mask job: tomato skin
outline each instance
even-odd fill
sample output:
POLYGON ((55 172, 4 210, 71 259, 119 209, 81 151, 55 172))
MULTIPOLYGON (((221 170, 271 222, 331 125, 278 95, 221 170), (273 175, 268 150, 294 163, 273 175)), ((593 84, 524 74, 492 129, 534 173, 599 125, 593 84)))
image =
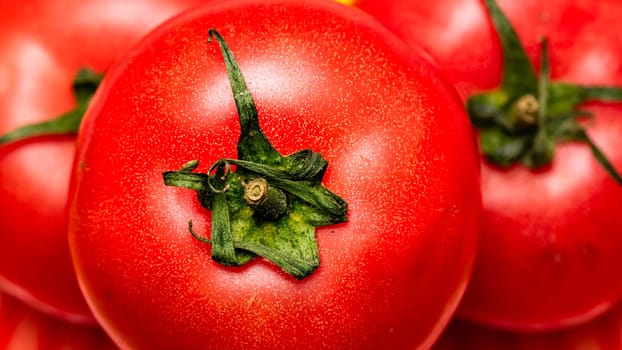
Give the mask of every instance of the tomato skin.
MULTIPOLYGON (((604 312, 622 297, 622 277, 617 270, 622 264, 622 237, 616 228, 620 226, 621 209, 617 202, 622 195, 622 188, 614 182, 594 158, 585 144, 566 143, 558 145, 552 165, 538 170, 528 170, 520 165, 503 170, 482 159, 482 185, 484 212, 479 254, 471 283, 458 313, 465 318, 500 327, 521 330, 546 330, 584 322, 604 312)), ((576 84, 622 86, 622 40, 617 34, 621 28, 622 4, 616 1, 513 1, 499 0, 499 5, 514 27, 534 65, 538 67, 541 37, 548 38, 552 79, 576 84)), ((448 0, 429 3, 396 0, 392 1, 359 0, 355 5, 376 16, 410 45, 427 50, 465 99, 473 93, 496 88, 500 83, 502 68, 500 44, 481 0, 448 0)), ((622 167, 622 145, 619 136, 622 131, 622 121, 617 117, 622 111, 620 103, 592 103, 584 106, 595 117, 585 125, 589 135, 619 171, 622 167)))
MULTIPOLYGON (((498 37, 481 0, 445 0, 427 4, 402 0, 393 0, 385 3, 375 0, 354 0, 353 5, 371 14, 409 45, 418 50, 426 50, 465 99, 475 92, 492 89, 499 86, 503 65, 498 37)), ((539 60, 541 38, 546 37, 549 41, 552 75, 553 79, 592 85, 602 84, 617 85, 622 81, 622 67, 619 63, 619 49, 622 45, 619 39, 612 35, 620 25, 618 19, 619 2, 607 0, 594 3, 584 0, 555 0, 544 3, 532 0, 518 3, 506 0, 496 0, 499 5, 512 24, 534 64, 539 60)))
POLYGON ((101 329, 89 326, 65 322, 34 310, 20 301, 6 294, 0 294, 0 348, 7 350, 111 350, 118 349, 105 334, 101 329))
POLYGON ((583 324, 552 332, 535 334, 516 333, 489 328, 479 325, 455 319, 450 324, 432 348, 434 350, 548 350, 552 349, 559 350, 622 350, 622 307, 618 305, 596 319, 583 324))
MULTIPOLYGON (((78 70, 85 66, 101 72, 107 68, 152 27, 186 8, 204 1, 194 0, 172 1, 168 0, 148 1, 94 1, 57 0, 20 2, 4 1, 0 2, 0 70, 0 135, 21 126, 53 118, 73 108, 75 103, 71 89, 72 81, 78 70)), ((44 311, 78 322, 93 322, 93 318, 78 288, 68 248, 66 210, 71 170, 75 149, 75 136, 39 137, 0 147, 0 229, 0 289, 17 297, 44 311)))
MULTIPOLYGON (((405 0, 393 0, 386 2, 375 0, 353 0, 352 5, 372 14, 413 49, 426 51, 454 85, 464 99, 476 91, 494 88, 500 84, 502 66, 501 49, 499 41, 495 39, 494 28, 487 16, 483 2, 478 0, 443 0, 428 4, 405 0)), ((499 1, 500 6, 504 7, 503 1, 499 1)))
POLYGON ((356 349, 385 347, 395 349, 428 348, 440 333, 455 308, 467 281, 476 245, 477 218, 480 207, 477 154, 470 129, 457 95, 429 64, 413 54, 370 17, 339 4, 323 1, 216 1, 155 31, 110 72, 94 99, 79 133, 75 189, 70 222, 70 244, 81 287, 99 322, 123 349, 192 349, 249 347, 267 349, 356 349), (200 173, 221 157, 235 157, 239 125, 223 61, 216 43, 206 44, 208 29, 214 27, 225 37, 240 66, 256 103, 262 128, 275 148, 285 155, 308 147, 329 160, 323 184, 348 202, 349 222, 316 229, 321 265, 311 276, 299 281, 265 260, 257 259, 242 267, 223 267, 210 259, 210 246, 193 238, 188 231, 188 220, 192 220, 194 230, 209 237, 210 213, 200 206, 193 191, 164 186, 162 172, 177 169, 188 160, 198 159, 200 173))

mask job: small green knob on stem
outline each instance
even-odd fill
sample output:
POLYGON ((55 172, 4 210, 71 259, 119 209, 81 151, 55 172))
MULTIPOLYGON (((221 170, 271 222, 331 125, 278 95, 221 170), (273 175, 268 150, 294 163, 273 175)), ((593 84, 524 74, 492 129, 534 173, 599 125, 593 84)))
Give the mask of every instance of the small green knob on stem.
POLYGON ((287 208, 287 200, 285 194, 280 190, 270 186, 266 180, 262 178, 255 178, 245 184, 244 199, 250 206, 254 208, 256 214, 265 219, 270 221, 274 221, 281 217, 285 212, 287 208))

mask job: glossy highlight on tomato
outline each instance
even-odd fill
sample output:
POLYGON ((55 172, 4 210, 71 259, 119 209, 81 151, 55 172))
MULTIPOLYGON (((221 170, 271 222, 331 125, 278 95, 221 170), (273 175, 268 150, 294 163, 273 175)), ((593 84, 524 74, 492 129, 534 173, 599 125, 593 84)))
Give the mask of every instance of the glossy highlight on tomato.
MULTIPOLYGON (((75 188, 70 217, 70 246, 82 290, 101 325, 123 349, 218 349, 244 347, 279 349, 370 349, 375 348, 408 349, 429 347, 449 320, 466 286, 476 248, 477 219, 480 211, 478 158, 470 126, 456 92, 427 61, 416 55, 369 16, 345 6, 325 1, 218 1, 174 19, 150 34, 107 74, 93 100, 79 132, 75 188), (311 274, 298 280, 267 259, 255 258, 240 266, 226 266, 212 259, 215 240, 227 235, 226 219, 215 226, 212 210, 221 213, 223 197, 207 199, 188 189, 166 186, 162 174, 172 171, 211 175, 210 167, 216 163, 214 182, 227 172, 221 159, 237 159, 241 124, 221 51, 215 43, 208 43, 209 28, 217 29, 230 47, 250 92, 236 95, 236 99, 253 99, 261 129, 274 148, 284 156, 308 148, 328 161, 320 183, 347 202, 347 221, 315 229, 320 264, 311 274)), ((215 197, 227 187, 213 182, 215 197)))
MULTIPOLYGON (((76 103, 71 89, 72 81, 81 68, 86 67, 102 73, 149 30, 169 17, 204 0, 113 1, 38 0, 34 1, 0 1, 0 136, 25 125, 52 119, 72 109, 76 103)), ((36 137, 0 146, 0 285, 0 289, 42 310, 72 321, 93 322, 93 318, 78 288, 68 248, 66 209, 71 170, 75 149, 75 134, 36 137)))

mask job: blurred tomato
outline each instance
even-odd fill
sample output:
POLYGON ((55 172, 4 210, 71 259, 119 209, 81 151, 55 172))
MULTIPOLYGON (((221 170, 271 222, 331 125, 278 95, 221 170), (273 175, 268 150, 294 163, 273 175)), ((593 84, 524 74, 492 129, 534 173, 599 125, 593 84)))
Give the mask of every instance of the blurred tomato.
MULTIPOLYGON (((622 224, 622 188, 597 160, 587 143, 562 142, 554 145, 554 158, 550 164, 534 169, 519 164, 501 167, 486 159, 482 163, 482 183, 484 219, 479 252, 472 280, 458 312, 461 316, 495 326, 521 330, 552 329, 583 322, 595 317, 614 305, 622 296, 622 236, 619 228, 622 224)), ((533 69, 537 74, 541 64, 542 38, 548 38, 550 75, 552 81, 591 86, 622 86, 622 2, 615 0, 592 1, 588 0, 499 0, 499 5, 516 31, 533 69)), ((499 38, 483 0, 442 0, 430 2, 405 0, 357 0, 354 4, 374 15, 412 47, 424 47, 466 99, 475 94, 499 87, 506 66, 499 38)), ((591 102, 577 106, 593 115, 584 126, 585 132, 617 169, 622 171, 622 103, 591 102)), ((560 137, 555 142, 562 141, 577 125, 564 122, 577 117, 577 108, 568 108, 555 116, 560 123, 549 128, 532 128, 528 131, 541 130, 547 138, 560 137)), ((553 98, 558 105, 563 103, 559 91, 549 88, 547 103, 541 103, 544 117, 551 121, 553 98)), ((530 77, 520 72, 511 80, 516 85, 524 84, 530 77)), ((621 101, 622 91, 608 92, 610 98, 621 101)), ((506 96, 511 107, 521 96, 506 96)), ((527 133, 515 132, 514 136, 523 137, 527 133)))
POLYGON ((113 350, 117 348, 100 328, 69 323, 38 312, 14 298, 5 294, 0 294, 0 349, 7 350, 113 350))
MULTIPOLYGON (((205 1, 197 0, 99 0, 91 1, 69 0, 46 0, 22 1, 0 0, 0 135, 24 125, 51 119, 73 108, 75 102, 71 89, 72 81, 78 70, 84 66, 103 72, 148 30, 181 10, 205 1)), ((65 211, 70 175, 74 152, 74 136, 47 136, 34 138, 0 147, 0 267, 0 289, 20 298, 41 309, 77 321, 92 321, 92 317, 81 295, 74 275, 67 244, 65 211)))
POLYGON ((597 319, 583 325, 571 327, 561 331, 539 334, 522 334, 496 330, 464 321, 456 320, 452 322, 432 349, 437 350, 575 350, 622 350, 622 305, 619 306, 597 319))

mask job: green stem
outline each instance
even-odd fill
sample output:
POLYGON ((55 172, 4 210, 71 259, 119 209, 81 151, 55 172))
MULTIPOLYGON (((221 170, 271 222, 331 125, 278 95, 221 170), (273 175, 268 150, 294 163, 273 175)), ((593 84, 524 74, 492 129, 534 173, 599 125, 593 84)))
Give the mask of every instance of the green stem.
POLYGON ((609 161, 607 158, 591 139, 583 129, 581 134, 582 134, 583 141, 589 145, 591 151, 594 156, 612 178, 620 185, 622 185, 622 177, 617 171, 613 165, 609 161))
POLYGON ((517 34, 508 19, 494 0, 485 0, 491 19, 495 26, 502 46, 502 54, 504 67, 501 86, 506 89, 511 89, 516 96, 523 96, 536 89, 537 82, 537 78, 534 70, 517 34))
POLYGON ((241 129, 240 140, 238 144, 238 157, 242 159, 255 160, 257 154, 276 159, 280 158, 280 154, 275 150, 261 130, 257 115, 257 110, 253 99, 248 89, 246 82, 228 45, 220 34, 214 29, 209 29, 208 34, 208 42, 211 42, 212 38, 215 37, 219 45, 226 66, 230 84, 238 113, 241 129))
POLYGON ((471 96, 467 102, 467 110, 474 126, 480 130, 481 149, 486 159, 494 164, 505 167, 520 162, 531 169, 548 165, 552 160, 556 144, 560 142, 573 141, 586 142, 596 158, 613 179, 622 185, 622 178, 602 152, 588 136, 582 124, 578 122, 579 118, 591 114, 580 109, 582 103, 589 101, 622 102, 622 89, 618 87, 598 86, 584 86, 560 82, 551 82, 547 42, 545 38, 542 44, 540 76, 536 77, 534 70, 515 30, 494 0, 484 0, 502 45, 504 65, 501 86, 497 89, 471 96), (530 101, 534 96, 537 100, 537 123, 531 124, 532 110, 523 108, 523 106, 533 107, 533 104, 523 104, 530 101))
POLYGON ((224 60, 239 118, 241 129, 237 147, 239 159, 220 159, 212 165, 207 173, 193 173, 198 165, 198 161, 189 161, 180 170, 163 172, 164 184, 195 190, 202 206, 211 211, 212 219, 211 238, 204 238, 194 232, 190 223, 190 231, 193 237, 212 245, 212 259, 226 266, 242 265, 257 255, 269 260, 297 279, 306 278, 320 265, 319 256, 314 227, 344 222, 347 218, 347 203, 342 199, 324 187, 321 182, 328 163, 321 155, 308 149, 286 156, 281 155, 271 144, 261 130, 256 107, 242 74, 227 44, 219 33, 211 28, 208 33, 208 42, 216 37, 224 60), (235 171, 231 171, 231 165, 235 165, 235 171))
POLYGON ((311 262, 295 258, 276 249, 273 249, 267 246, 244 241, 235 241, 234 244, 236 248, 243 249, 264 257, 282 268, 286 272, 298 279, 303 279, 312 273, 317 267, 317 262, 313 261, 311 262))
POLYGON ((528 166, 533 168, 542 166, 551 162, 553 155, 555 146, 553 141, 550 137, 547 125, 549 96, 548 92, 550 83, 550 71, 548 53, 548 47, 547 40, 543 39, 541 45, 541 62, 540 73, 538 81, 538 107, 537 130, 535 135, 533 147, 530 155, 524 158, 523 162, 528 166))
POLYGON ((76 133, 87 107, 86 105, 80 104, 70 111, 54 119, 39 123, 31 124, 15 129, 1 136, 0 137, 0 145, 12 143, 31 138, 42 136, 61 135, 74 134, 76 133))
POLYGON ((169 171, 164 173, 163 172, 164 181, 167 186, 171 186, 180 187, 202 192, 206 192, 209 188, 208 183, 209 176, 207 174, 199 173, 191 173, 184 171, 169 171))
POLYGON ((0 145, 8 144, 35 137, 53 135, 65 135, 76 134, 89 102, 95 92, 101 81, 102 75, 90 70, 84 68, 79 71, 74 79, 73 90, 77 105, 71 110, 53 119, 20 127, 0 136, 0 145))
POLYGON ((592 101, 615 102, 622 102, 622 89, 616 87, 598 86, 583 86, 581 90, 580 94, 582 102, 592 101))
MULTIPOLYGON (((242 249, 267 258, 269 260, 275 262, 276 265, 283 266, 285 271, 298 279, 301 279, 311 274, 317 266, 316 262, 311 262, 300 259, 297 259, 282 253, 276 249, 272 249, 268 247, 243 241, 233 241, 233 244, 236 249, 242 249)), ((192 220, 189 223, 189 229, 193 237, 204 243, 212 244, 213 241, 200 235, 193 230, 192 220)))
POLYGON ((231 226, 229 213, 229 209, 226 197, 224 193, 215 194, 212 209, 212 225, 211 229, 212 235, 212 259, 224 265, 231 266, 240 265, 237 262, 236 255, 233 243, 233 236, 231 230, 231 226))

